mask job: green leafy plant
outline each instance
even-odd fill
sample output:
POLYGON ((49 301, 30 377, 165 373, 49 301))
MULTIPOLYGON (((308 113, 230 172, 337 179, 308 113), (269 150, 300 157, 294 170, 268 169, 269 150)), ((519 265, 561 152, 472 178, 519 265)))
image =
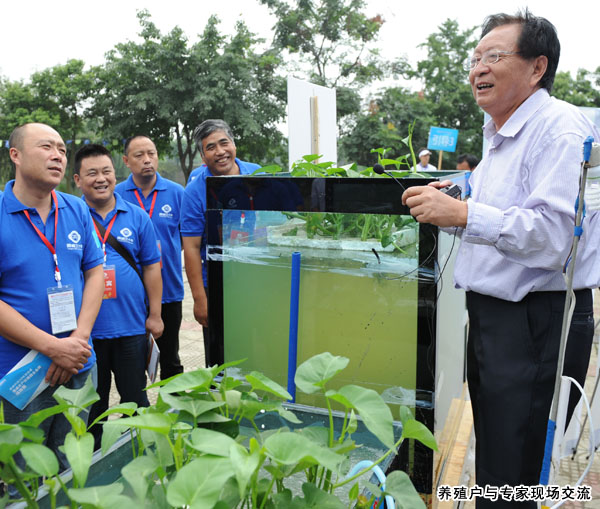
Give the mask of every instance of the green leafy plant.
MULTIPOLYGON (((387 174, 380 175, 373 171, 373 167, 368 167, 360 171, 355 163, 349 164, 338 168, 331 161, 317 162, 322 156, 318 154, 304 155, 301 160, 295 161, 292 165, 289 174, 294 177, 352 177, 356 178, 367 177, 377 177, 388 178, 387 174)), ((391 148, 377 148, 371 149, 370 153, 377 153, 378 163, 383 166, 394 166, 392 173, 396 178, 409 177, 430 177, 430 175, 416 172, 417 160, 412 143, 412 138, 415 124, 414 120, 408 127, 408 136, 400 141, 410 150, 408 154, 403 155, 396 159, 386 158, 386 154, 392 150, 391 148)), ((274 164, 262 167, 254 171, 253 175, 268 173, 272 175, 285 172, 279 165, 274 164)))
MULTIPOLYGON (((380 214, 355 214, 312 212, 284 212, 283 214, 290 219, 302 220, 307 238, 330 238, 335 240, 351 238, 359 239, 363 242, 370 240, 375 240, 381 243, 382 249, 392 245, 395 250, 406 254, 406 250, 397 241, 410 230, 416 230, 418 226, 417 222, 410 216, 404 216, 380 214)), ((299 231, 297 226, 282 234, 286 236, 297 236, 299 231)), ((416 235, 408 238, 417 239, 416 235)))
POLYGON ((395 439, 391 410, 376 391, 349 384, 336 390, 328 389, 330 382, 349 362, 347 358, 322 353, 299 365, 295 380, 299 391, 324 396, 329 426, 302 426, 298 418, 284 403, 292 397, 283 387, 256 371, 239 378, 229 374, 237 362, 181 374, 151 386, 158 389, 157 403, 147 408, 135 408, 134 404, 117 405, 104 414, 126 414, 103 424, 102 451, 106 453, 123 432, 131 432, 133 459, 121 469, 121 479, 105 486, 90 486, 88 475, 92 459, 92 439, 77 414, 97 398, 90 383, 77 394, 61 388, 56 391, 57 406, 36 414, 18 425, 0 424, 0 454, 2 481, 15 485, 28 507, 36 507, 40 476, 48 489, 52 508, 56 507, 56 494, 62 490, 73 506, 102 508, 124 503, 141 507, 244 508, 324 508, 369 507, 377 496, 394 496, 400 507, 425 507, 405 472, 393 471, 387 478, 385 491, 367 482, 371 494, 360 488, 357 479, 372 467, 348 478, 350 452, 358 447, 352 437, 361 418, 366 427, 388 450, 373 462, 378 464, 397 451, 404 440, 411 437, 434 449, 435 441, 429 430, 415 419, 407 408, 401 408, 402 437, 395 439), (43 436, 36 427, 45 417, 63 412, 73 427, 65 442, 64 450, 73 470, 73 484, 69 487, 58 474, 58 464, 53 454, 42 444, 43 436), (297 428, 260 429, 256 421, 265 412, 274 412, 297 428), (341 428, 335 429, 333 403, 344 408, 341 428), (26 469, 18 468, 15 456, 20 451, 25 459, 26 469), (349 488, 343 496, 334 491, 344 486, 349 488), (292 489, 293 480, 301 487, 292 489))

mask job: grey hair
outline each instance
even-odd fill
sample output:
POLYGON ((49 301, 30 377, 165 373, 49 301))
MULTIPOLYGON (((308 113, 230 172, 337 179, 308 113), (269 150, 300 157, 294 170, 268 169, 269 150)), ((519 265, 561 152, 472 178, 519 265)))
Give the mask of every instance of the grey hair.
POLYGON ((202 141, 204 139, 216 131, 223 131, 230 140, 235 143, 232 131, 229 125, 223 119, 207 119, 195 128, 193 135, 193 139, 197 145, 201 155, 204 156, 202 141))

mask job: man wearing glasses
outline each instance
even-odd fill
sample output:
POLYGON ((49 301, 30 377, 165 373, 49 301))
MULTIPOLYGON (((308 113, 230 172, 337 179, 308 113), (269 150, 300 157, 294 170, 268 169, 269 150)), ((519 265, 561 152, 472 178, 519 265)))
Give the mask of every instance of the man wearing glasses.
MULTIPOLYGON (((572 242, 583 142, 590 135, 599 140, 598 130, 574 107, 549 96, 561 51, 555 27, 544 18, 535 17, 526 11, 515 16, 500 14, 487 17, 474 55, 465 62, 474 97, 478 105, 492 117, 483 130, 490 147, 471 178, 472 196, 467 202, 455 200, 438 191, 439 185, 409 188, 402 197, 419 222, 427 222, 456 231, 462 238, 455 269, 455 285, 466 290, 470 325, 467 358, 467 372, 474 417, 476 440, 476 479, 478 486, 539 485, 546 430, 555 380, 566 287, 562 272, 572 242)), ((600 261, 595 251, 597 215, 588 216, 579 247, 574 283, 576 304, 563 370, 583 384, 593 337, 592 288, 599 287, 600 261)), ((478 498, 476 507, 513 507, 516 502, 478 498)), ((537 507, 534 501, 526 501, 518 507, 537 507)))

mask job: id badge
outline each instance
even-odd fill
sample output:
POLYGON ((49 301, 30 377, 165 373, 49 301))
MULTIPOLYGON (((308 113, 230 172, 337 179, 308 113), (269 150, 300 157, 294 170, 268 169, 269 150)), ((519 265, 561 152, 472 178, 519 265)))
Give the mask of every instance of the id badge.
POLYGON ((74 294, 73 288, 69 285, 64 285, 66 286, 49 288, 47 290, 52 330, 53 335, 74 330, 77 328, 77 320, 75 311, 74 294))
POLYGON ((104 272, 104 290, 103 299, 117 299, 116 276, 116 269, 114 265, 108 265, 103 268, 104 272))

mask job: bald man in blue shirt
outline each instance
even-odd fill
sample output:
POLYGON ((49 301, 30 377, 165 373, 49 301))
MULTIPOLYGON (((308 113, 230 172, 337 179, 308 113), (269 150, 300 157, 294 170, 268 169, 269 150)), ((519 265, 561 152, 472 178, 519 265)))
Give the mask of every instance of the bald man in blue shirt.
MULTIPOLYGON (((10 156, 16 167, 15 180, 8 183, 0 199, 0 331, 0 378, 4 377, 30 350, 40 352, 49 362, 45 380, 51 384, 22 410, 2 398, 5 422, 14 423, 26 420, 32 413, 57 404, 51 396, 59 384, 75 389, 82 386, 90 373, 95 376, 95 358, 91 343, 91 331, 101 303, 104 285, 102 252, 94 236, 91 219, 86 206, 79 198, 54 191, 64 176, 66 165, 66 147, 60 135, 52 128, 43 124, 26 124, 15 129, 10 138, 10 156), (58 289, 68 303, 65 308, 73 306, 72 319, 53 308, 50 297, 58 289)), ((59 449, 70 426, 62 415, 48 417, 40 426, 46 434, 46 443, 57 455, 63 469, 68 467, 65 456, 59 449)))
POLYGON ((156 339, 160 350, 160 378, 165 379, 184 371, 179 354, 179 333, 182 320, 182 302, 184 297, 181 252, 181 240, 179 226, 183 187, 179 184, 162 177, 158 171, 158 152, 152 140, 144 135, 136 135, 127 140, 123 160, 131 172, 127 180, 118 184, 114 190, 127 201, 142 208, 149 215, 156 232, 161 253, 161 261, 163 288, 161 316, 164 324, 164 333, 156 339))

